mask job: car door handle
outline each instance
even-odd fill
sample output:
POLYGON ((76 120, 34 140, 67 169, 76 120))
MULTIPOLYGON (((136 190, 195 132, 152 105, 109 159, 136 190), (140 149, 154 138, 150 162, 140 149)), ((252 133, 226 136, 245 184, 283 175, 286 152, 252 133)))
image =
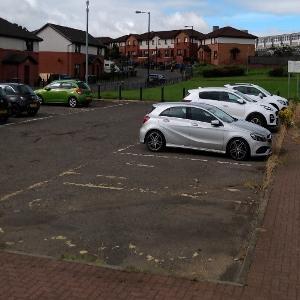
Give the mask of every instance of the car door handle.
POLYGON ((168 119, 163 119, 163 121, 167 123, 168 122, 170 122, 170 120, 168 119))
POLYGON ((192 126, 197 127, 199 125, 197 123, 193 122, 192 123, 191 122, 192 126))

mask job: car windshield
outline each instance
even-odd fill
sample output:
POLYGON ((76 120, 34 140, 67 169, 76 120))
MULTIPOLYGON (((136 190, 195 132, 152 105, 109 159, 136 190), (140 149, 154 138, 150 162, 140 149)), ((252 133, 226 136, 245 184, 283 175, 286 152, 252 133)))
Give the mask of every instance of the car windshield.
POLYGON ((237 90, 235 90, 235 93, 240 96, 240 97, 244 99, 248 102, 253 102, 251 103, 256 102, 258 101, 252 99, 246 95, 237 90))
POLYGON ((208 111, 214 115, 214 116, 218 118, 222 121, 228 123, 232 123, 236 121, 237 121, 237 119, 231 116, 220 109, 214 106, 208 106, 210 107, 205 107, 207 111, 208 111))
POLYGON ((2 88, 0 86, 0 96, 5 96, 5 94, 2 88))
POLYGON ((270 96, 272 96, 272 94, 263 88, 261 87, 259 87, 260 91, 261 91, 267 95, 270 96))
POLYGON ((34 91, 27 85, 18 85, 14 87, 13 88, 19 92, 19 94, 25 95, 26 94, 34 94, 34 91))
POLYGON ((88 89, 89 91, 89 87, 85 82, 79 81, 81 82, 77 82, 78 87, 82 89, 88 89))

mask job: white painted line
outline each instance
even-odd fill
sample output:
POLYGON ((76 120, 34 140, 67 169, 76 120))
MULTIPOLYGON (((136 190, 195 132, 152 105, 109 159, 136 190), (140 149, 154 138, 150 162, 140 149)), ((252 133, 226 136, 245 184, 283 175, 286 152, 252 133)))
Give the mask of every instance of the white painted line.
POLYGON ((125 180, 129 179, 126 177, 121 177, 110 175, 103 175, 99 174, 97 175, 96 176, 96 177, 100 177, 110 179, 125 180))
POLYGON ((0 124, 0 129, 5 127, 18 125, 22 124, 26 124, 38 121, 40 121, 55 118, 53 117, 66 116, 75 115, 80 113, 84 113, 98 110, 111 108, 118 107, 126 105, 128 105, 131 103, 125 103, 121 104, 112 105, 104 107, 99 107, 87 109, 81 109, 77 111, 54 115, 32 119, 27 120, 13 123, 9 123, 1 125, 0 124))
POLYGON ((121 152, 127 150, 132 147, 136 146, 136 144, 132 145, 130 145, 124 148, 119 149, 114 153, 121 152))
POLYGON ((131 156, 140 157, 150 157, 166 159, 185 160, 192 161, 196 161, 208 163, 209 162, 226 165, 239 166, 247 167, 251 167, 254 165, 246 163, 241 163, 225 161, 215 161, 211 160, 194 158, 174 156, 155 155, 151 154, 142 154, 127 152, 118 152, 118 154, 131 156))
POLYGON ((155 168, 155 166, 153 165, 139 164, 131 163, 127 162, 126 165, 131 166, 141 167, 146 168, 155 168))
POLYGON ((62 184, 67 185, 82 187, 92 188, 99 189, 100 189, 118 190, 119 191, 124 190, 124 188, 111 186, 107 186, 100 184, 101 185, 96 185, 91 183, 85 184, 75 183, 69 182, 65 182, 62 184))

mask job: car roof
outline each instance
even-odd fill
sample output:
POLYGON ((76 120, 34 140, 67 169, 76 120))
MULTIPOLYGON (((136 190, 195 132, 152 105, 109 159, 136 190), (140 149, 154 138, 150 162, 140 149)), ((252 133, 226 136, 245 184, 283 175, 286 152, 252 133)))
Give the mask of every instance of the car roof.
POLYGON ((233 92, 235 92, 229 89, 230 88, 222 87, 200 87, 197 89, 193 89, 189 90, 189 92, 193 92, 208 91, 220 91, 233 92))
POLYGON ((214 106, 209 104, 196 102, 164 102, 162 103, 157 103, 152 106, 156 107, 160 107, 167 106, 165 107, 174 106, 179 106, 196 107, 203 108, 205 109, 210 107, 214 107, 214 106))
POLYGON ((55 80, 50 83, 61 83, 68 82, 73 83, 82 82, 84 81, 73 79, 61 79, 59 80, 55 80))

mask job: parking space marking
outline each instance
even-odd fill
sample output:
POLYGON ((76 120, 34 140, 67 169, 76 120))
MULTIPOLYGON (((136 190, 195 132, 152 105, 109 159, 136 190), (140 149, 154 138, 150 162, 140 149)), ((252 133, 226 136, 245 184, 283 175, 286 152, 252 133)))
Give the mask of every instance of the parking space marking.
POLYGON ((141 167, 148 168, 155 168, 155 166, 153 165, 140 164, 132 163, 127 162, 126 165, 131 166, 141 167))
POLYGON ((215 161, 204 159, 193 158, 187 157, 171 156, 159 155, 145 154, 141 154, 126 152, 124 153, 120 152, 122 153, 118 153, 118 154, 130 156, 141 157, 149 157, 165 159, 184 160, 208 163, 211 162, 213 162, 219 164, 236 166, 251 167, 254 165, 246 163, 241 163, 225 161, 215 161))
POLYGON ((125 180, 129 179, 126 177, 121 177, 110 175, 103 175, 99 174, 97 175, 96 176, 96 177, 100 177, 110 179, 125 180))
POLYGON ((63 182, 64 185, 81 187, 86 188, 98 189, 102 189, 118 191, 138 192, 143 193, 147 193, 158 194, 158 192, 154 190, 151 190, 147 188, 133 187, 135 188, 121 187, 117 187, 108 185, 100 184, 96 185, 98 184, 86 183, 88 184, 79 183, 67 182, 63 182))
POLYGON ((117 104, 104 107, 98 107, 87 109, 81 109, 77 111, 64 113, 60 114, 51 115, 49 116, 36 118, 22 121, 13 123, 9 123, 1 125, 0 124, 0 129, 3 128, 10 126, 25 124, 49 119, 53 119, 55 117, 65 116, 69 116, 78 114, 83 113, 94 111, 102 109, 105 109, 119 107, 131 104, 132 103, 124 103, 120 104, 117 104))

